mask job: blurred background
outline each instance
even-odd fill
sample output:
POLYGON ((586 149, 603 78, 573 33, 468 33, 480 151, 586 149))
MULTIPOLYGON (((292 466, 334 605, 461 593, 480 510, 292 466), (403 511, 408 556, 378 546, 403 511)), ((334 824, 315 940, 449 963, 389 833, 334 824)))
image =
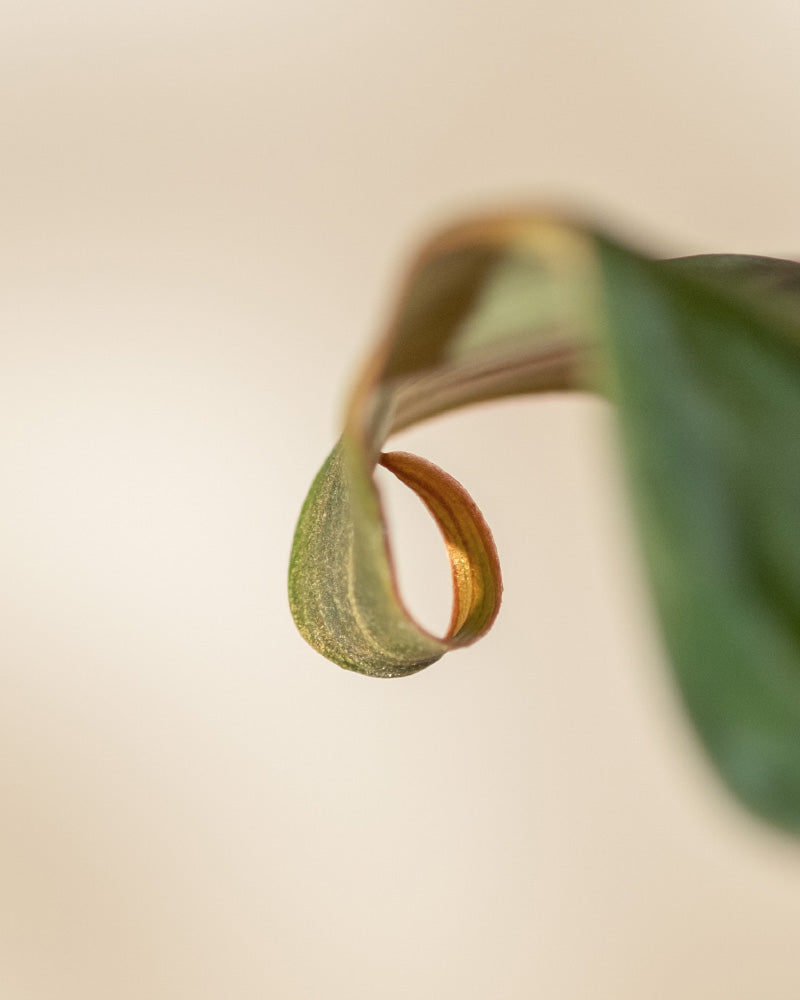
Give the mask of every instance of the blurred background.
MULTIPOLYGON (((303 645, 289 618, 284 586, 292 529, 307 487, 334 439, 347 384, 385 316, 401 271, 419 239, 460 213, 525 201, 568 206, 665 255, 717 251, 798 255, 800 8, 794 0, 679 0, 667 5, 588 0, 491 4, 450 0, 364 2, 5 0, 0 21, 0 991, 9 1000, 224 999, 473 1000, 798 997, 800 848, 744 818, 720 790, 680 712, 659 643, 633 538, 614 443, 613 415, 599 400, 554 398, 486 405, 403 435, 398 444, 438 462, 468 486, 492 524, 505 570, 506 602, 488 639, 405 681, 375 681, 336 669, 303 645)), ((448 618, 447 566, 439 540, 415 499, 386 483, 407 599, 435 627, 448 618)))

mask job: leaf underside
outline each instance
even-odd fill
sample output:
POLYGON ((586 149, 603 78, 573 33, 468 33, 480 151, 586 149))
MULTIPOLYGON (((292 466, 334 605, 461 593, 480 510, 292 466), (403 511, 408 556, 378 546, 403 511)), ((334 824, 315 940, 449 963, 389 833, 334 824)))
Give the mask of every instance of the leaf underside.
POLYGON ((615 404, 642 545, 666 645, 688 712, 726 783, 753 811, 786 828, 800 830, 800 263, 756 257, 718 255, 658 261, 596 230, 558 217, 534 214, 478 219, 445 231, 423 248, 409 271, 388 331, 368 360, 350 399, 342 435, 311 488, 298 523, 290 564, 289 593, 292 613, 302 635, 331 661, 367 675, 389 677, 411 674, 486 633, 497 613, 503 584, 490 530, 464 488, 423 458, 382 451, 392 432, 465 404, 517 394, 569 390, 601 392, 615 404), (397 590, 374 471, 379 461, 421 497, 442 530, 451 564, 454 598, 451 624, 443 636, 433 636, 411 618, 397 590))

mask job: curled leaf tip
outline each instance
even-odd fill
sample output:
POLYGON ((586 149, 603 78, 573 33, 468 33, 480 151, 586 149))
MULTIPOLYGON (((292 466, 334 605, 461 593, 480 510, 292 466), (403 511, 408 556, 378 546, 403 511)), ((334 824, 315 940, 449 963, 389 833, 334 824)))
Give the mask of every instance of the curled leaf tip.
POLYGON ((598 285, 589 237, 547 216, 535 221, 505 217, 471 222, 452 228, 430 242, 414 261, 386 335, 367 362, 350 399, 342 437, 313 484, 298 523, 290 563, 289 588, 291 611, 302 635, 325 656, 344 667, 373 676, 395 677, 413 673, 439 659, 446 651, 468 645, 486 633, 497 616, 502 590, 500 567, 491 532, 472 498, 456 480, 427 460, 401 452, 383 452, 390 434, 430 417, 474 402, 516 394, 572 388, 579 384, 587 361, 584 349, 598 285), (413 619, 398 593, 374 471, 379 462, 418 494, 440 528, 450 561, 453 592, 453 614, 445 636, 433 636, 413 619))

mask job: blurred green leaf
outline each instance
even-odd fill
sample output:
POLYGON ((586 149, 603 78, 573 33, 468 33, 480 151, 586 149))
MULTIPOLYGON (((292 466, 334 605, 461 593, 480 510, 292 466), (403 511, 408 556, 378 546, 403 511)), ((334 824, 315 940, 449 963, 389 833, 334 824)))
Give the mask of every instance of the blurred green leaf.
POLYGON ((754 811, 791 830, 800 828, 800 264, 745 256, 710 256, 658 262, 595 230, 556 218, 530 215, 477 220, 446 231, 424 248, 412 267, 387 334, 369 359, 352 395, 341 440, 317 477, 301 514, 291 558, 289 588, 292 613, 302 634, 317 650, 341 665, 373 676, 400 676, 426 667, 449 649, 475 641, 490 627, 500 602, 500 573, 489 530, 468 494, 446 474, 415 456, 380 456, 391 432, 455 407, 507 395, 570 389, 601 391, 615 403, 646 559, 666 643, 685 702, 704 743, 728 785, 754 811), (454 612, 447 634, 435 638, 413 621, 397 592, 373 469, 380 460, 422 496, 445 535, 453 572, 454 612))

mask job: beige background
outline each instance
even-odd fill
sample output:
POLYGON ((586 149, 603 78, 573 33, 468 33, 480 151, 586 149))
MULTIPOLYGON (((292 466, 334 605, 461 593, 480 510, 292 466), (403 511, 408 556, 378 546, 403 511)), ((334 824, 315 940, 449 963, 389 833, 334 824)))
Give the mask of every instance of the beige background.
MULTIPOLYGON (((339 671, 309 651, 293 631, 283 590, 292 528, 307 486, 332 441, 347 380, 384 314, 400 267, 420 235, 462 210, 527 198, 585 209, 667 253, 732 250, 789 255, 798 251, 800 7, 795 0, 682 0, 664 5, 595 0, 489 3, 438 0, 374 3, 3 0, 0 22, 0 991, 6 999, 370 1000, 796 999, 799 991, 800 851, 743 819, 718 790, 676 705, 651 617, 617 473, 611 416, 598 401, 529 401, 482 408, 405 435, 404 441, 463 479, 489 516, 504 562, 508 598, 495 630, 485 642, 407 681, 377 682, 339 671)), ((392 488, 404 580, 430 622, 446 618, 446 573, 437 538, 414 502, 392 488)))

